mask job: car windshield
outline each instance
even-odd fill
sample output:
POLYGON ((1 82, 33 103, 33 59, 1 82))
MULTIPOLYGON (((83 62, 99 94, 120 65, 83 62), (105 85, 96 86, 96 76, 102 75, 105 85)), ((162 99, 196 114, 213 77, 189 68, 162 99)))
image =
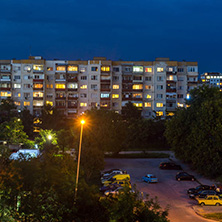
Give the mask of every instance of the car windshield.
POLYGON ((151 175, 150 178, 156 178, 155 175, 151 175))

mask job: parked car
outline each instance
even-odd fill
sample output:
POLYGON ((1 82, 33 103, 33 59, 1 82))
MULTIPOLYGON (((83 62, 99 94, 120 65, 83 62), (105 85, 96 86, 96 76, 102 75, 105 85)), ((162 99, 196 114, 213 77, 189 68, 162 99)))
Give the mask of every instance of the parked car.
POLYGON ((116 171, 123 171, 120 169, 111 169, 106 171, 105 171, 101 173, 101 177, 107 176, 113 172, 116 171))
POLYGON ((209 195, 204 198, 197 198, 198 204, 203 205, 201 206, 208 205, 214 205, 218 206, 222 205, 222 200, 219 196, 215 195, 209 195))
POLYGON ((115 175, 120 174, 126 174, 126 171, 120 170, 116 170, 110 173, 111 174, 106 174, 106 176, 101 177, 101 181, 103 181, 107 180, 115 175))
POLYGON ((105 191, 104 193, 106 196, 110 194, 114 195, 119 194, 119 191, 123 190, 124 187, 118 187, 115 189, 113 189, 105 191))
POLYGON ((189 180, 194 181, 195 179, 195 177, 194 176, 189 174, 186 172, 178 172, 176 175, 176 179, 177 181, 184 180, 189 180))
POLYGON ((153 174, 149 174, 145 175, 143 178, 142 176, 142 181, 149 183, 157 183, 158 181, 157 177, 153 174))
POLYGON ((108 185, 110 186, 102 186, 100 189, 100 191, 104 193, 105 191, 110 190, 115 190, 116 188, 121 187, 121 185, 116 183, 112 184, 108 185))
POLYGON ((130 181, 130 175, 128 174, 117 174, 113 176, 107 180, 102 181, 102 184, 103 182, 104 186, 107 186, 112 183, 116 183, 116 181, 124 181, 122 180, 130 181))
POLYGON ((204 185, 200 185, 195 188, 191 188, 187 190, 187 193, 190 194, 198 193, 199 191, 206 190, 215 190, 215 186, 204 185))
POLYGON ((175 170, 182 170, 182 167, 181 166, 176 164, 173 162, 161 162, 159 166, 160 169, 175 170))
POLYGON ((202 190, 196 193, 194 193, 189 195, 190 198, 198 198, 196 197, 200 198, 204 198, 208 195, 216 195, 220 193, 218 193, 214 190, 202 190))

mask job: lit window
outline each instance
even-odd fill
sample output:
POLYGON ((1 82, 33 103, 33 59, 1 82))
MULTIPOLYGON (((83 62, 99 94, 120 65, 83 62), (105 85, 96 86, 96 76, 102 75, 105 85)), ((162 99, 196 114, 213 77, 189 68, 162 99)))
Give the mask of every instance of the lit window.
POLYGON ((143 72, 143 66, 133 66, 133 72, 143 72))
POLYGON ((80 69, 80 73, 84 73, 86 70, 87 69, 83 67, 81 68, 80 69))
POLYGON ((157 67, 157 72, 163 72, 163 68, 161 67, 157 67))
POLYGON ((156 107, 163 107, 163 103, 156 103, 156 107))
POLYGON ((133 103, 134 106, 139 107, 143 107, 143 104, 141 103, 133 103))
POLYGON ((78 84, 76 83, 68 83, 67 86, 67 88, 72 89, 77 89, 78 88, 78 84))
POLYGON ((134 93, 132 97, 135 98, 142 98, 142 93, 134 93))
POLYGON ((35 83, 33 86, 33 88, 39 88, 37 89, 43 88, 43 84, 35 83))
POLYGON ((33 70, 38 71, 43 71, 43 65, 33 65, 33 70))
POLYGON ((151 107, 151 102, 145 102, 144 105, 146 107, 151 107))
POLYGON ((113 93, 112 98, 119 98, 119 94, 114 94, 113 93))
POLYGON ((1 96, 4 97, 11 97, 11 92, 1 92, 1 96))
POLYGON ((14 102, 14 103, 16 106, 20 106, 21 103, 17 101, 14 102))
POLYGON ((113 89, 119 89, 119 85, 113 85, 113 89))
POLYGON ((190 99, 190 94, 187 94, 186 98, 189 99, 190 99))
POLYGON ((146 97, 147 99, 151 99, 153 97, 149 94, 147 94, 146 97))
POLYGON ((43 106, 43 101, 38 101, 34 100, 33 102, 33 106, 43 106))
POLYGON ((51 101, 46 101, 46 105, 48 105, 53 106, 53 102, 51 101))
POLYGON ((24 71, 31 71, 31 67, 32 68, 30 65, 25 65, 24 67, 24 71))
POLYGON ((173 72, 173 68, 172 67, 168 67, 168 71, 171 72, 173 72))
POLYGON ((33 92, 33 97, 43 97, 43 93, 41 92, 33 92))
POLYGON ((83 89, 87 89, 87 85, 81 85, 80 88, 83 89))
POLYGON ((166 116, 174 116, 176 114, 172 112, 170 112, 166 114, 168 115, 166 116))
POLYGON ((30 102, 26 101, 24 101, 24 106, 30 106, 30 102))
POLYGON ((55 84, 55 88, 58 89, 65 89, 66 88, 65 84, 55 84))
POLYGON ((101 71, 105 72, 109 72, 110 71, 110 67, 108 66, 102 66, 101 69, 101 71))
POLYGON ((47 71, 53 71, 53 67, 47 67, 47 71))
POLYGON ((183 104, 179 103, 178 104, 177 103, 178 107, 183 107, 183 104))
POLYGON ((21 88, 21 84, 14 84, 14 88, 21 88))
POLYGON ((56 69, 56 71, 66 71, 66 66, 57 66, 56 69))
POLYGON ((151 85, 145 85, 145 89, 148 90, 152 88, 151 85))
POLYGON ((86 107, 87 105, 87 103, 80 103, 80 107, 86 107))
POLYGON ((73 71, 77 72, 78 70, 78 66, 69 65, 68 67, 68 71, 73 71))
POLYGON ((156 114, 156 116, 163 116, 163 111, 157 111, 156 114))
POLYGON ((109 98, 109 94, 107 93, 101 93, 101 98, 109 98))
POLYGON ((134 84, 132 88, 135 90, 139 90, 143 89, 143 85, 141 84, 134 84))
POLYGON ((21 97, 21 93, 15 93, 15 97, 21 97))
POLYGON ((145 72, 150 72, 151 73, 152 72, 152 68, 145 68, 145 72))
POLYGON ((53 84, 47 84, 47 88, 53 88, 53 84))

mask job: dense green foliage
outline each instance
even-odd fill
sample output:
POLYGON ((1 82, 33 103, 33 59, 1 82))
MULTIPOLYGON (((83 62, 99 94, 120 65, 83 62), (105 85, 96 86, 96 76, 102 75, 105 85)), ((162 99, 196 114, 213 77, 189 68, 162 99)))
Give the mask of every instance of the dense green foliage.
POLYGON ((187 162, 190 162, 201 174, 211 177, 216 177, 221 175, 222 169, 222 149, 221 145, 222 141, 222 95, 218 88, 211 88, 204 86, 191 91, 191 98, 187 103, 189 107, 187 108, 179 109, 171 120, 167 121, 167 126, 165 134, 177 157, 187 162))

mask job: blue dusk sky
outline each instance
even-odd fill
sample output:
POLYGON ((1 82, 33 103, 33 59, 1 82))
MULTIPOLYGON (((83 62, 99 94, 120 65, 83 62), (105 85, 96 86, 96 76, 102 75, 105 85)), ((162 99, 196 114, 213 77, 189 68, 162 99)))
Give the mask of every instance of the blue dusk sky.
POLYGON ((198 61, 199 65, 199 73, 214 71, 222 72, 222 62, 220 61, 222 52, 222 0, 113 0, 109 1, 105 0, 40 0, 36 1, 30 0, 1 0, 0 26, 1 30, 0 35, 0 59, 26 59, 30 55, 40 55, 47 59, 56 59, 74 60, 79 59, 86 60, 91 59, 95 56, 104 56, 112 60, 137 60, 153 61, 157 57, 168 57, 172 60, 198 61))

